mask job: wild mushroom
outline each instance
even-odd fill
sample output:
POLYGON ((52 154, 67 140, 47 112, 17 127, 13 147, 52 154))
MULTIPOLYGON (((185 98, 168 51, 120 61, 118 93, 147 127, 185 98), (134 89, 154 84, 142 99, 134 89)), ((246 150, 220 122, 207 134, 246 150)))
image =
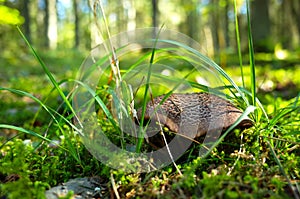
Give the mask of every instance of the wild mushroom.
MULTIPOLYGON (((199 93, 189 93, 183 94, 173 93, 159 106, 165 95, 158 96, 146 104, 146 109, 144 117, 144 120, 154 122, 165 126, 170 130, 176 133, 178 133, 186 137, 193 139, 214 131, 220 130, 224 130, 228 128, 237 121, 238 118, 242 115, 242 111, 232 104, 231 102, 213 94, 201 92, 199 93)), ((249 119, 245 119, 237 126, 242 127, 249 127, 253 125, 252 121, 249 119)), ((141 108, 138 111, 138 117, 141 121, 141 108)))

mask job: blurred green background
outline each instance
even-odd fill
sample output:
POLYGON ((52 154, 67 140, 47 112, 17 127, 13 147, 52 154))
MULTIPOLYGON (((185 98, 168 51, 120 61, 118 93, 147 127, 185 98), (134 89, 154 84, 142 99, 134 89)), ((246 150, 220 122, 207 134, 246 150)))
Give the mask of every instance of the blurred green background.
MULTIPOLYGON (((37 51, 49 69, 59 81, 63 79, 74 77, 84 59, 89 54, 90 50, 102 41, 95 23, 92 8, 95 0, 0 0, 0 86, 19 89, 29 92, 40 98, 47 96, 52 87, 39 63, 34 57, 16 29, 15 24, 19 25, 31 44, 37 51)), ((240 86, 241 81, 236 34, 236 21, 234 13, 234 0, 193 0, 189 1, 179 0, 124 0, 120 1, 112 0, 102 0, 112 35, 137 28, 154 27, 159 27, 163 25, 167 28, 179 31, 199 42, 205 53, 228 72, 240 86)), ((300 1, 280 0, 252 0, 251 5, 251 19, 252 33, 254 45, 257 81, 259 96, 263 103, 270 104, 276 97, 291 99, 297 96, 300 91, 299 67, 300 63, 300 11, 300 1)), ((246 8, 246 2, 242 0, 237 0, 237 15, 243 61, 246 85, 250 89, 250 77, 248 49, 248 40, 246 8)), ((2 122, 17 124, 29 117, 23 113, 21 118, 14 118, 17 111, 29 106, 25 98, 21 100, 5 92, 0 92, 0 105, 2 122), (19 109, 15 111, 16 103, 19 104, 19 109), (12 112, 10 120, 8 112, 12 112)), ((99 10, 97 20, 103 29, 103 18, 99 10)))
MULTIPOLYGON (((8 24, 20 24, 25 34, 33 46, 43 51, 54 50, 89 50, 102 40, 98 36, 98 31, 95 25, 92 9, 95 0, 0 0, 1 5, 0 10, 1 19, 0 20, 1 58, 10 61, 10 59, 22 57, 26 52, 26 48, 15 27, 8 24)), ((166 0, 123 0, 119 1, 113 0, 102 0, 104 6, 110 30, 114 34, 138 28, 153 27, 160 27, 163 23, 168 28, 184 33, 200 43, 211 57, 222 54, 237 54, 234 8, 234 2, 230 0, 193 0, 189 1, 177 0, 170 1, 166 0)), ((274 58, 285 59, 290 55, 298 51, 296 58, 299 59, 300 25, 300 2, 285 0, 251 0, 252 34, 256 53, 261 52, 274 54, 274 58)), ((237 0, 238 20, 241 38, 242 52, 248 53, 246 8, 245 1, 237 0)), ((266 56, 262 58, 269 62, 270 57, 266 56)), ((99 17, 100 23, 103 18, 99 17)))

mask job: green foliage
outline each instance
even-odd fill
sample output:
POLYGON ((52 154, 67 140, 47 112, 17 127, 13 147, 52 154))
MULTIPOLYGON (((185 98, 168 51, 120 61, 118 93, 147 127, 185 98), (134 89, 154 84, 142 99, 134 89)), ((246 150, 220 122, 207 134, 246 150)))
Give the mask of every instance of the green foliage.
POLYGON ((1 0, 0 2, 0 17, 1 15, 0 21, 0 25, 6 24, 13 25, 20 25, 24 22, 24 18, 22 17, 17 9, 10 8, 4 5, 1 5, 6 0, 1 0))
MULTIPOLYGON (((5 146, 1 151, 4 156, 0 157, 0 164, 1 166, 0 175, 7 178, 14 175, 18 176, 17 180, 0 184, 0 197, 7 196, 10 198, 45 198, 45 189, 49 187, 48 183, 37 180, 36 181, 32 181, 31 177, 33 177, 36 171, 32 170, 35 166, 35 162, 42 157, 34 156, 34 151, 32 147, 24 144, 22 140, 17 140, 17 139, 13 142, 8 142, 5 146)), ((42 177, 47 174, 42 173, 42 177)))
MULTIPOLYGON (((6 143, 0 150, 2 155, 0 158, 0 174, 1 178, 0 191, 0 196, 6 195, 10 198, 44 198, 44 193, 46 189, 59 183, 64 182, 71 178, 77 177, 92 176, 96 174, 100 174, 103 167, 100 167, 100 163, 92 157, 78 139, 69 137, 73 145, 77 147, 78 152, 82 158, 82 162, 85 166, 78 165, 76 159, 69 153, 53 144, 49 145, 43 145, 36 148, 39 143, 33 143, 25 144, 25 142, 19 139, 15 139, 6 143), (7 182, 4 179, 15 175, 19 177, 15 181, 7 182)), ((64 139, 62 139, 61 144, 62 147, 68 147, 64 139)))

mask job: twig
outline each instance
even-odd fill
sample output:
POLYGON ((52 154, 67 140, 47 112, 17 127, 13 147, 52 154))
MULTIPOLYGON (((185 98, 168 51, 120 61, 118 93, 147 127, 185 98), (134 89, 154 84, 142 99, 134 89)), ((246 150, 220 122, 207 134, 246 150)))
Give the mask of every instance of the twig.
POLYGON ((242 151, 244 145, 242 139, 243 141, 243 134, 241 134, 241 142, 239 150, 237 159, 236 160, 231 168, 230 167, 228 173, 227 171, 227 176, 229 176, 233 170, 239 160, 241 156, 240 153, 241 155, 242 151))
POLYGON ((115 183, 114 176, 113 178, 113 174, 111 171, 111 182, 113 190, 117 199, 120 199, 120 196, 118 192, 117 187, 115 183))

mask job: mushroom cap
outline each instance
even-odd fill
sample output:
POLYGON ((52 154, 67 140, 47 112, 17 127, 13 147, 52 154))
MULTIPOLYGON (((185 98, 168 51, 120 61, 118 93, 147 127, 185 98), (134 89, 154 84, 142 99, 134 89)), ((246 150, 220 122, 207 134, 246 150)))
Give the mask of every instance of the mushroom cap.
MULTIPOLYGON (((224 130, 228 128, 237 121, 238 118, 242 115, 242 111, 235 107, 231 102, 213 94, 201 92, 202 93, 188 93, 184 94, 174 93, 169 96, 162 104, 161 102, 166 95, 162 95, 157 97, 147 103, 144 119, 154 121, 167 127, 172 131, 191 138, 199 137, 207 133, 224 130)), ((250 119, 245 119, 238 126, 246 127, 254 125, 250 119)), ((138 111, 138 118, 141 119, 141 108, 138 111)))

